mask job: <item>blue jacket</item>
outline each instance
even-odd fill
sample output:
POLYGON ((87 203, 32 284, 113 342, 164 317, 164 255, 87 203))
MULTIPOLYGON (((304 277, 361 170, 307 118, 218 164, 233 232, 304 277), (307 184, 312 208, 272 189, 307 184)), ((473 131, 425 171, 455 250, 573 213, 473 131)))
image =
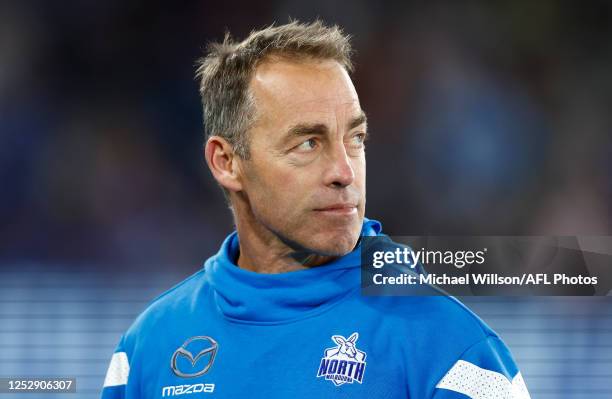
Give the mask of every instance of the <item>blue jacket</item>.
MULTIPOLYGON (((261 274, 241 269, 235 265, 239 248, 237 233, 232 233, 224 242, 216 255, 207 260, 203 269, 160 296, 142 313, 124 335, 111 359, 102 394, 102 399, 179 398, 183 399, 222 398, 407 398, 475 398, 530 398, 523 380, 508 349, 494 331, 454 298, 446 296, 392 297, 365 297, 360 294, 360 248, 324 266, 280 274, 261 274)), ((362 235, 382 235, 380 222, 365 219, 362 235)))

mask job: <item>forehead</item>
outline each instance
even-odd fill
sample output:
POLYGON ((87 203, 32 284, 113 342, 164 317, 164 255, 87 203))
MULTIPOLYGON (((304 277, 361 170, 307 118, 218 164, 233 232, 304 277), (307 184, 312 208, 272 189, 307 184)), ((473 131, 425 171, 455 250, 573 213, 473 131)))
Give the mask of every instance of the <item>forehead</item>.
POLYGON ((299 60, 271 59, 265 61, 258 66, 252 78, 250 88, 255 100, 258 118, 261 123, 279 125, 312 119, 331 118, 349 119, 360 112, 360 107, 358 97, 352 82, 347 72, 336 60, 299 60))

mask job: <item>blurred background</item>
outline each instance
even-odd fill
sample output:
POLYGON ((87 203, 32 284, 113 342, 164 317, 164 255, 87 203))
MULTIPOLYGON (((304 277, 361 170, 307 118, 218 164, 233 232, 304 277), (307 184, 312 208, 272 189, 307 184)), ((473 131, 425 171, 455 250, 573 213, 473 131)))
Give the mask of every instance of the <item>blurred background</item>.
MULTIPOLYGON (((112 349, 122 332, 153 297, 198 269, 233 228, 230 213, 202 158, 203 131, 194 64, 209 41, 222 39, 226 30, 241 39, 253 29, 294 18, 340 24, 352 37, 356 51, 354 80, 373 135, 368 143, 368 217, 382 221, 386 233, 393 235, 612 235, 612 3, 603 1, 416 2, 332 1, 187 1, 4 1, 0 1, 0 316, 0 375, 80 375, 80 397, 96 397, 112 349), (23 350, 37 348, 36 357, 25 356, 23 350)), ((477 299, 472 306, 508 341, 518 359, 534 398, 612 397, 612 313, 607 298, 477 299)))

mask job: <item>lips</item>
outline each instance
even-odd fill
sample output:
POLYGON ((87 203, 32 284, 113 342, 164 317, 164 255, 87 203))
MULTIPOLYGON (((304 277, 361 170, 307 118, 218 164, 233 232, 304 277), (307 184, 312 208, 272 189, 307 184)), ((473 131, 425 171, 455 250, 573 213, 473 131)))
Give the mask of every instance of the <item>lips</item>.
POLYGON ((331 214, 351 214, 357 212, 357 206, 353 203, 336 203, 324 207, 315 209, 315 211, 331 214))

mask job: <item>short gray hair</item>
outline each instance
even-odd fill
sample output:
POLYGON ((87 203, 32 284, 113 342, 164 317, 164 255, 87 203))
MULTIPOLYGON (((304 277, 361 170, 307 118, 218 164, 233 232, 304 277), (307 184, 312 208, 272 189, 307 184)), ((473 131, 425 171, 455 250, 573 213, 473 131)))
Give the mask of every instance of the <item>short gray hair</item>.
POLYGON ((353 66, 351 61, 352 51, 349 37, 336 25, 329 27, 319 20, 309 23, 302 23, 295 21, 277 26, 271 25, 263 29, 251 32, 249 36, 241 42, 235 42, 228 32, 222 43, 212 43, 208 45, 207 54, 198 61, 196 76, 199 81, 199 89, 203 106, 204 123, 208 136, 217 135, 226 139, 242 159, 250 158, 247 133, 253 122, 256 114, 254 101, 249 89, 249 83, 253 73, 260 62, 270 56, 278 56, 291 59, 330 59, 338 61, 348 72, 352 72, 353 66))

